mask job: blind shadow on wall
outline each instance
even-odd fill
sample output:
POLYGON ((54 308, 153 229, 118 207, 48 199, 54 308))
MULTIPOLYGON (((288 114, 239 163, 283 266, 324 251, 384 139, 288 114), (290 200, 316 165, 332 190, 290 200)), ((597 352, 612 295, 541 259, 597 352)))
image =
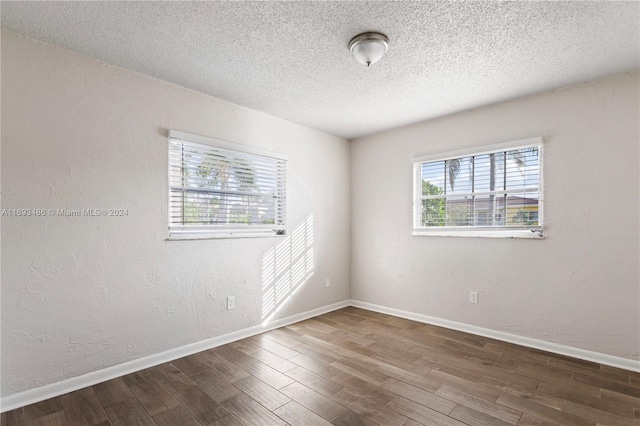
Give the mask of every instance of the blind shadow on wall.
POLYGON ((313 231, 313 212, 283 240, 263 256, 262 269, 262 317, 263 325, 268 324, 271 320, 291 298, 313 275, 314 269, 313 231))

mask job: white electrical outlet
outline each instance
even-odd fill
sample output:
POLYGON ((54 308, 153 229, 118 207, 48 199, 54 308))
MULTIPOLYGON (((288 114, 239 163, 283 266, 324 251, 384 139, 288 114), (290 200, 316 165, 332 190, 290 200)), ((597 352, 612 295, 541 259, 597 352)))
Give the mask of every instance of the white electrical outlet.
POLYGON ((231 310, 235 308, 235 304, 236 300, 235 296, 228 296, 227 299, 227 310, 231 310))
POLYGON ((331 278, 326 278, 326 286, 327 288, 331 286, 330 279, 331 278))
POLYGON ((470 291, 469 296, 469 302, 474 304, 478 304, 478 292, 476 291, 470 291))

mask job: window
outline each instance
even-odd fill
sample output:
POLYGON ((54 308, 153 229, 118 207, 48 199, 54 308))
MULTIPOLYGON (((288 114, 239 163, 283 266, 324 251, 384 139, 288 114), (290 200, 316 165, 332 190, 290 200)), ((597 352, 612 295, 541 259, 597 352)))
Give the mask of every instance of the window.
POLYGON ((169 235, 171 239, 190 239, 203 238, 284 235, 286 220, 286 161, 281 155, 204 137, 175 131, 169 131, 169 235))
POLYGON ((445 155, 414 158, 414 235, 444 235, 542 238, 542 138, 535 138, 489 147, 472 152, 458 152, 445 155))

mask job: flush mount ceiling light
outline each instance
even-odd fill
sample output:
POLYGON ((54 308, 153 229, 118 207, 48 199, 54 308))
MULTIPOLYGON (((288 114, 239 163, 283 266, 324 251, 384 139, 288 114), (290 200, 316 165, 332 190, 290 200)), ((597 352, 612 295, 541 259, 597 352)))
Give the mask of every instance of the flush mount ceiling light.
POLYGON ((349 49, 357 61, 368 66, 379 61, 387 50, 389 40, 387 36, 383 34, 374 32, 367 32, 354 36, 348 44, 349 49))

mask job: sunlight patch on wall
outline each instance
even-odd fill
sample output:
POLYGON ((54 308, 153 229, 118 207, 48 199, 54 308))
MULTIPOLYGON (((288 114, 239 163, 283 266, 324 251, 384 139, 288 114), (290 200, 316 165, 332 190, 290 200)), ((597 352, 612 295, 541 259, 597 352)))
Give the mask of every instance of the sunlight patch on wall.
POLYGON ((268 324, 274 316, 307 281, 313 274, 314 263, 313 240, 313 214, 311 214, 295 228, 293 232, 263 256, 262 279, 262 315, 263 325, 268 324))

